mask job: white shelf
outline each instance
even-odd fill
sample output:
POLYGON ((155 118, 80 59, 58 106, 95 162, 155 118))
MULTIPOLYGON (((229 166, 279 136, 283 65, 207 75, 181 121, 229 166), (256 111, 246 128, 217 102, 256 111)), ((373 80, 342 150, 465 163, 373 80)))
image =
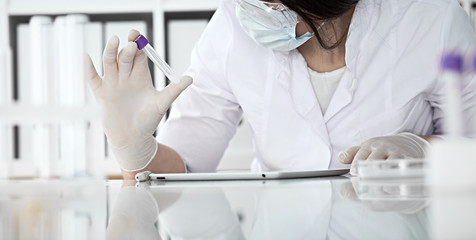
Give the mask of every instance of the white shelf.
POLYGON ((168 12, 179 11, 206 11, 215 10, 219 5, 220 0, 163 0, 163 7, 164 11, 168 12))
POLYGON ((169 11, 203 11, 216 9, 219 3, 219 0, 98 0, 84 0, 80 1, 72 0, 45 0, 41 1, 33 0, 9 0, 9 15, 27 15, 50 14, 84 13, 129 13, 152 12, 156 10, 169 11))
POLYGON ((81 13, 119 13, 142 12, 149 12, 153 9, 157 2, 156 0, 99 0, 101 1, 93 0, 84 0, 80 1, 68 0, 45 0, 41 1, 27 0, 10 0, 9 13, 11 15, 26 15, 49 14, 81 13))

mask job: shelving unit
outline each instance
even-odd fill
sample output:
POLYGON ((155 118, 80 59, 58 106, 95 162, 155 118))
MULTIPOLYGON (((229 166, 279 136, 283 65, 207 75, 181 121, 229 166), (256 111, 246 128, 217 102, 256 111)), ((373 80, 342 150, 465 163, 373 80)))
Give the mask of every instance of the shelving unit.
MULTIPOLYGON (((61 15, 77 13, 88 14, 106 14, 137 13, 151 13, 153 16, 153 39, 155 39, 152 43, 160 55, 165 56, 165 47, 164 43, 166 39, 164 27, 164 13, 169 12, 206 12, 215 11, 219 4, 219 0, 133 0, 100 0, 102 1, 92 0, 78 1, 68 0, 64 1, 60 0, 48 0, 44 1, 26 0, 2 0, 5 2, 8 16, 56 15, 61 15)), ((157 86, 162 87, 164 80, 164 76, 158 73, 155 77, 157 86)))
MULTIPOLYGON (((48 0, 39 2, 35 0, 0 0, 0 34, 2 34, 2 40, 0 40, 0 49, 10 49, 5 52, 1 52, 3 59, 8 59, 10 64, 16 65, 13 57, 17 54, 16 42, 12 43, 11 36, 15 36, 16 41, 17 27, 12 20, 16 21, 20 20, 24 21, 26 25, 30 17, 35 15, 58 16, 78 13, 88 15, 92 21, 99 18, 104 21, 107 21, 108 17, 113 17, 112 21, 117 20, 126 16, 141 16, 143 15, 152 16, 150 21, 146 21, 150 28, 149 28, 151 43, 162 56, 173 54, 171 49, 166 49, 167 36, 165 24, 170 22, 167 18, 167 13, 176 13, 183 14, 186 20, 188 14, 204 13, 210 18, 218 6, 220 0, 133 0, 103 0, 99 1, 93 0, 78 1, 70 0, 48 0)), ((5 86, 8 83, 14 83, 19 78, 13 74, 8 74, 11 76, 0 76, 3 80, 0 80, 2 90, 7 90, 5 94, 0 95, 11 102, 16 101, 13 92, 13 85, 5 86), (7 92, 9 96, 4 96, 7 92)), ((27 166, 32 164, 22 159, 17 159, 12 166, 14 177, 28 177, 34 173, 27 166)), ((119 176, 120 172, 116 162, 111 158, 107 157, 105 160, 105 174, 108 176, 119 176)), ((166 84, 164 75, 159 71, 154 71, 154 83, 157 89, 163 88, 166 84)), ((192 42, 185 42, 184 45, 191 49, 192 42)), ((198 39, 199 35, 190 37, 188 39, 198 39)), ((183 62, 189 62, 188 56, 183 62)), ((11 131, 8 135, 15 135, 11 131)), ((2 63, 2 67, 7 65, 2 63)), ((14 65, 12 69, 16 69, 14 65)), ((131 17, 126 17, 132 20, 131 17)))

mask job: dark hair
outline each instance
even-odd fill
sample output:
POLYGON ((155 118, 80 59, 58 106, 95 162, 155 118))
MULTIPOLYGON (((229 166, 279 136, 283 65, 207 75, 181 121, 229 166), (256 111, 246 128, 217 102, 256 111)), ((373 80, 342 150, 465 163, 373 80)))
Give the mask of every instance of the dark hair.
POLYGON ((341 44, 346 38, 348 28, 344 33, 334 44, 330 44, 324 41, 323 37, 319 34, 315 25, 315 21, 330 20, 336 19, 344 14, 348 11, 352 9, 360 0, 281 0, 281 2, 295 12, 310 26, 314 33, 321 46, 325 49, 330 50, 335 48, 341 44))

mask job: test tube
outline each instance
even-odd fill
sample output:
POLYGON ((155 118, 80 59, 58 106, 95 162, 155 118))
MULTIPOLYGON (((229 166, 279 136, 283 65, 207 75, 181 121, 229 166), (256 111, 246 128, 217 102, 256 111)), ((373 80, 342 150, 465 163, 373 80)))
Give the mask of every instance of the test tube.
MULTIPOLYGON (((84 69, 82 55, 87 49, 86 39, 89 23, 89 16, 80 14, 73 14, 64 16, 57 17, 54 24, 55 28, 56 64, 56 78, 58 85, 58 105, 65 108, 74 107, 86 110, 88 109, 87 89, 84 83, 84 69)), ((90 142, 91 127, 93 123, 85 119, 62 121, 59 125, 59 133, 60 141, 59 145, 60 153, 60 159, 59 164, 60 168, 59 175, 64 179, 93 178, 102 178, 102 169, 99 168, 100 161, 100 157, 95 154, 96 150, 90 142)))
MULTIPOLYGON (((11 90, 9 84, 10 80, 9 71, 9 56, 10 52, 9 45, 7 41, 8 37, 8 20, 7 5, 6 1, 0 1, 0 33, 4 36, 0 41, 0 108, 4 107, 11 102, 11 98, 10 94, 11 90)), ((8 178, 9 177, 11 158, 10 153, 11 147, 7 144, 11 142, 10 133, 11 126, 7 124, 0 121, 0 179, 8 178)), ((2 236, 0 233, 0 238, 2 236)), ((0 221, 1 223, 1 216, 0 221)))
POLYGON ((172 69, 160 56, 152 47, 149 43, 148 39, 144 36, 140 35, 135 41, 139 50, 143 50, 149 58, 166 76, 169 80, 175 84, 177 84, 180 82, 180 78, 172 69))
MULTIPOLYGON (((5 179, 9 178, 12 158, 13 157, 11 153, 12 147, 12 140, 11 125, 0 121, 0 179, 5 179)), ((8 69, 9 68, 8 61, 8 49, 0 50, 0 109, 6 106, 11 102, 11 97, 9 93, 11 89, 10 89, 8 69)))
POLYGON ((472 67, 473 65, 473 71, 476 72, 476 55, 473 60, 472 67))
POLYGON ((461 81, 463 69, 463 58, 460 54, 454 53, 449 53, 444 55, 441 62, 442 78, 446 86, 446 99, 445 108, 447 119, 446 128, 447 126, 447 132, 451 138, 455 138, 462 137, 464 133, 463 130, 462 106, 461 93, 461 81))
MULTIPOLYGON (((83 68, 81 59, 81 55, 85 48, 85 31, 84 26, 90 21, 87 15, 74 14, 65 16, 64 20, 65 28, 64 30, 65 48, 66 53, 65 58, 66 75, 68 80, 63 80, 62 89, 63 93, 70 93, 66 96, 62 96, 60 104, 64 106, 79 106, 81 107, 85 105, 85 94, 83 72, 83 68)), ((62 136, 61 151, 62 157, 61 162, 64 168, 62 179, 79 178, 88 177, 88 171, 86 157, 86 141, 87 123, 84 121, 73 121, 71 122, 64 122, 60 125, 62 136)))
MULTIPOLYGON (((470 77, 474 78, 476 75, 476 52, 473 59, 471 62, 471 68, 470 77)), ((471 130, 468 135, 470 137, 474 138, 476 137, 472 134, 476 134, 474 131, 476 131, 476 121, 473 117, 471 128, 472 126, 471 130)), ((476 106, 473 106, 473 108, 476 108, 476 106)), ((476 11, 476 6, 475 8, 475 13, 476 11)), ((475 101, 474 98, 473 101, 475 101)), ((475 110, 476 110, 476 109, 472 109, 475 110)))
MULTIPOLYGON (((29 87, 32 106, 39 107, 45 107, 54 105, 54 84, 51 83, 52 75, 52 67, 50 54, 52 45, 50 44, 52 18, 47 16, 32 16, 29 26, 30 30, 30 78, 29 87)), ((49 178, 52 174, 52 160, 56 157, 54 148, 56 141, 53 126, 54 125, 40 121, 33 125, 31 139, 32 137, 32 153, 34 157, 34 164, 36 173, 36 177, 43 178, 49 178)))
POLYGON ((10 124, 0 123, 0 180, 3 179, 8 179, 11 175, 11 167, 13 158, 12 153, 12 142, 13 138, 10 124))

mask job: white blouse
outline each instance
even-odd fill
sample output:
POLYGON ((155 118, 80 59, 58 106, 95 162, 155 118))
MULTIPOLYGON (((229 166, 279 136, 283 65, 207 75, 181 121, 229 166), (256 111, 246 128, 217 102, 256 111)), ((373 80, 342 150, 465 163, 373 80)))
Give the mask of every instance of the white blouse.
POLYGON ((311 82, 312 85, 323 115, 324 115, 326 111, 338 85, 344 74, 346 67, 343 67, 336 70, 329 72, 320 73, 308 68, 311 82))

